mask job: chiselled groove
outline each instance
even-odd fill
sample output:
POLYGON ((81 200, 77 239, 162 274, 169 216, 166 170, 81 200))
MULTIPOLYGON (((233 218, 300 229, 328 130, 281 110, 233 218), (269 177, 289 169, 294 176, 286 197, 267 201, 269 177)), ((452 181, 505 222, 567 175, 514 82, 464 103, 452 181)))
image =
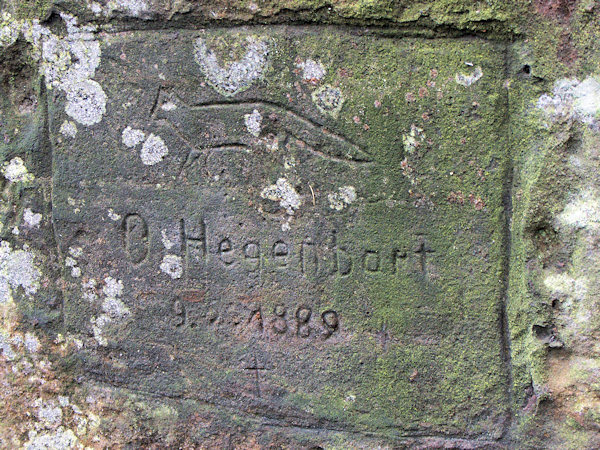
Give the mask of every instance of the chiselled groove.
MULTIPOLYGON (((199 161, 202 163, 205 163, 208 156, 207 152, 196 149, 192 147, 192 151, 191 151, 179 170, 178 174, 178 178, 181 179, 189 168, 196 162, 199 161)), ((249 150, 248 146, 241 144, 237 145, 227 145, 211 146, 210 149, 211 152, 224 152, 229 151, 244 152, 249 150)), ((170 126, 174 129, 176 128, 170 124, 170 126)), ((179 133, 177 129, 178 135, 179 133)))
MULTIPOLYGON (((501 354, 505 367, 507 379, 507 391, 509 403, 507 420, 503 431, 504 438, 508 433, 514 419, 512 411, 514 400, 513 374, 510 331, 508 314, 510 271, 512 247, 511 243, 512 239, 511 226, 513 208, 512 203, 514 169, 511 148, 512 140, 509 114, 506 114, 501 127, 506 138, 507 146, 504 150, 506 159, 502 202, 504 219, 502 237, 503 241, 502 282, 502 289, 500 303, 499 325, 501 337, 501 354)), ((508 48, 504 49, 504 55, 505 59, 504 64, 505 75, 507 77, 510 65, 508 48)), ((509 90, 505 90, 505 98, 506 110, 510 112, 510 99, 509 90)))
MULTIPOLYGON (((192 111, 198 113, 216 111, 228 111, 241 109, 240 114, 246 110, 250 112, 254 109, 263 109, 270 114, 265 114, 265 128, 281 128, 289 132, 293 136, 306 142, 309 151, 314 154, 323 158, 338 162, 361 164, 372 162, 372 158, 369 154, 347 138, 333 132, 326 127, 272 102, 264 101, 258 101, 197 104, 189 104, 177 96, 177 102, 192 111), (274 113, 278 116, 275 120, 269 117, 274 113), (327 148, 337 150, 337 154, 331 151, 327 152, 327 148), (339 149, 343 149, 340 153, 339 149)), ((185 138, 185 132, 180 125, 170 120, 167 113, 154 110, 152 116, 158 120, 165 120, 173 127, 187 144, 192 146, 189 138, 185 138)), ((215 147, 225 147, 229 145, 244 145, 239 139, 233 139, 215 147)))
POLYGON ((301 17, 302 10, 295 10, 295 17, 290 17, 291 10, 282 9, 280 13, 267 18, 261 16, 257 19, 244 21, 241 25, 239 20, 220 19, 217 24, 209 20, 203 20, 196 18, 192 21, 183 20, 175 24, 176 18, 172 19, 174 23, 172 27, 163 27, 161 21, 111 21, 111 30, 107 34, 142 31, 157 33, 166 33, 218 29, 238 29, 242 26, 268 26, 272 29, 288 28, 291 21, 295 29, 306 30, 337 29, 354 35, 396 39, 421 39, 425 40, 442 39, 479 39, 491 42, 512 42, 516 39, 523 38, 523 34, 510 27, 504 22, 497 20, 482 20, 476 21, 483 27, 479 29, 470 29, 454 26, 450 24, 432 23, 428 17, 402 23, 393 20, 377 19, 368 20, 368 24, 359 19, 341 18, 332 20, 330 8, 326 6, 310 10, 310 19, 305 19, 301 17))
MULTIPOLYGON (((318 432, 318 431, 347 433, 353 435, 377 438, 390 438, 387 434, 375 431, 365 431, 352 426, 337 426, 333 423, 322 419, 316 420, 291 414, 274 410, 267 412, 261 408, 256 408, 256 404, 269 408, 262 400, 256 399, 252 408, 244 409, 244 413, 261 421, 263 426, 268 427, 318 432), (295 423, 286 423, 289 418, 295 423)), ((203 395, 197 389, 193 394, 160 392, 140 388, 138 384, 133 384, 126 381, 120 381, 114 380, 107 384, 104 378, 105 374, 98 370, 89 372, 97 383, 113 386, 125 387, 132 392, 147 395, 159 399, 163 398, 180 399, 190 398, 208 405, 229 409, 238 413, 240 412, 239 404, 222 398, 218 398, 207 394, 203 395)), ((457 433, 450 434, 438 433, 430 433, 409 432, 401 434, 403 439, 428 439, 432 438, 443 439, 453 442, 467 442, 479 446, 488 445, 492 448, 501 448, 497 442, 484 439, 478 439, 472 435, 457 433)), ((396 426, 382 428, 395 430, 396 426)), ((171 348, 165 345, 157 344, 162 347, 171 348)))

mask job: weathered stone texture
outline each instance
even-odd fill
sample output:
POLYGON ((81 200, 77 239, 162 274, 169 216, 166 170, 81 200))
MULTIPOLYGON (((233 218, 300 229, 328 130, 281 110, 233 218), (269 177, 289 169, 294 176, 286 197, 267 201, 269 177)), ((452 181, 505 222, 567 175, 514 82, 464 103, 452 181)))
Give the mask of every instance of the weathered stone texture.
POLYGON ((593 448, 599 447, 598 258, 600 76, 597 57, 598 7, 595 2, 325 1, 262 2, 125 0, 93 1, 0 1, 0 112, 2 195, 0 202, 0 369, 2 376, 0 443, 5 448, 151 447, 222 448, 593 448))

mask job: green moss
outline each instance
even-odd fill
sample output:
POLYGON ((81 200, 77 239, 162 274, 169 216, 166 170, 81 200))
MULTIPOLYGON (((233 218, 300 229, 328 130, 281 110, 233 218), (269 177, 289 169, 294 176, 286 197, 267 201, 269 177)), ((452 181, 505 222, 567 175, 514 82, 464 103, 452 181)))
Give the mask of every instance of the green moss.
POLYGON ((2 7, 9 10, 19 19, 38 19, 42 20, 47 18, 54 5, 55 0, 30 0, 26 1, 12 0, 4 0, 2 7))

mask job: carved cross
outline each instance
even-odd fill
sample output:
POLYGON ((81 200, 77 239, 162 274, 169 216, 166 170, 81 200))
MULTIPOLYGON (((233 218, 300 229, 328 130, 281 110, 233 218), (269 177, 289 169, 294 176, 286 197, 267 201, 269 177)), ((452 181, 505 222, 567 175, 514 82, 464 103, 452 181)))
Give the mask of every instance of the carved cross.
POLYGON ((244 368, 244 370, 254 372, 256 388, 255 392, 257 397, 261 397, 260 384, 260 371, 265 371, 270 369, 261 364, 258 364, 257 359, 255 354, 254 354, 251 362, 248 366, 244 368))

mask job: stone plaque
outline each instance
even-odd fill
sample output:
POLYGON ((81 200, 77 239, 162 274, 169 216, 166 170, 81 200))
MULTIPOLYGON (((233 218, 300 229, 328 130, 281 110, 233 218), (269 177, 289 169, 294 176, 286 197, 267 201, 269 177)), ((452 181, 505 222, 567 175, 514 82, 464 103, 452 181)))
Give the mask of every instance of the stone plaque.
POLYGON ((275 426, 314 428, 391 435, 437 435, 498 437, 508 411, 508 383, 502 327, 507 234, 503 200, 507 184, 505 63, 504 46, 479 39, 403 39, 391 31, 325 27, 275 26, 164 32, 143 31, 112 34, 100 39, 101 59, 92 79, 76 80, 78 89, 54 90, 50 99, 50 131, 53 150, 53 220, 57 244, 65 262, 64 313, 66 330, 96 343, 85 351, 85 370, 99 381, 161 396, 195 399, 231 411, 242 411, 275 426), (86 125, 75 132, 72 117, 86 125))

